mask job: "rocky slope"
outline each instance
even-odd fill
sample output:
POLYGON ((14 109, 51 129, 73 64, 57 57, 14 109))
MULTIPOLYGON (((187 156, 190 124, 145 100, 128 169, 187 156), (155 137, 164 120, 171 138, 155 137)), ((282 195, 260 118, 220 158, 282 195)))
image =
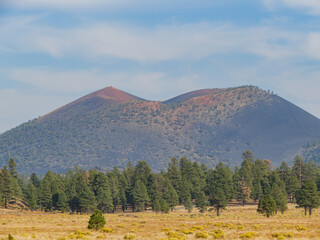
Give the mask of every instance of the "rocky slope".
POLYGON ((231 166, 240 164, 242 152, 249 149, 255 153, 256 157, 270 159, 275 166, 285 160, 290 162, 296 154, 301 152, 308 142, 313 142, 320 139, 320 120, 280 97, 252 86, 223 89, 207 89, 190 92, 163 102, 148 101, 111 87, 103 89, 83 97, 44 116, 21 125, 0 135, 0 166, 4 165, 11 156, 16 160, 22 171, 29 172, 43 172, 49 169, 62 172, 74 166, 85 168, 98 168, 107 171, 115 166, 124 167, 128 161, 136 162, 140 160, 146 160, 154 170, 160 170, 166 168, 171 157, 184 157, 212 166, 221 161, 231 166))

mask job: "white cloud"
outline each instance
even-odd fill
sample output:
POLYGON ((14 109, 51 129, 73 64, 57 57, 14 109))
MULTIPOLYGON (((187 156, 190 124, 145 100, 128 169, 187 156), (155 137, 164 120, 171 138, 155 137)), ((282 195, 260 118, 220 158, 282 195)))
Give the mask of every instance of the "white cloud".
POLYGON ((156 61, 178 59, 198 59, 220 53, 247 53, 272 59, 296 56, 302 54, 301 46, 305 40, 305 34, 297 32, 292 32, 270 27, 255 27, 241 28, 226 24, 201 23, 178 25, 165 25, 152 28, 132 26, 123 24, 108 23, 92 24, 84 26, 65 29, 58 29, 41 25, 34 22, 30 24, 27 20, 23 25, 23 20, 5 19, 0 28, 1 37, 0 42, 0 49, 9 49, 16 52, 38 52, 48 54, 54 57, 77 56, 85 59, 108 58, 112 57, 142 61, 156 61))
POLYGON ((307 11, 309 14, 316 15, 320 14, 320 1, 318 0, 262 0, 265 5, 269 8, 271 9, 275 9, 281 7, 286 7, 293 8, 300 11, 307 11))
POLYGON ((310 33, 308 36, 306 46, 306 50, 309 55, 310 56, 317 59, 320 59, 320 32, 316 32, 314 33, 310 33))
POLYGON ((151 9, 156 10, 167 9, 171 9, 175 8, 178 9, 187 8, 192 9, 202 7, 206 7, 214 5, 219 5, 223 4, 218 1, 206 0, 196 0, 198 1, 190 0, 173 0, 169 1, 155 0, 103 0, 64 0, 2 0, 1 3, 11 7, 26 9, 44 9, 66 11, 83 10, 101 10, 105 12, 116 10, 122 10, 124 9, 132 11, 132 10, 151 9))

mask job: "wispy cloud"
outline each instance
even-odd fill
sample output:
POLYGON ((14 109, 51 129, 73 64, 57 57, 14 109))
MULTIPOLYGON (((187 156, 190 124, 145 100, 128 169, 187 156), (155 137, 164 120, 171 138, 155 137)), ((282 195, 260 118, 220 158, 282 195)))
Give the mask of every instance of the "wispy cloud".
POLYGON ((142 61, 155 61, 179 59, 197 59, 221 53, 246 53, 268 58, 279 58, 290 57, 303 54, 301 47, 305 40, 305 34, 297 32, 286 31, 272 27, 262 26, 242 28, 229 24, 201 23, 174 25, 164 25, 151 28, 112 23, 108 22, 64 29, 59 29, 43 26, 34 22, 31 24, 26 21, 9 19, 5 25, 0 27, 0 34, 5 37, 0 39, 0 48, 21 52, 38 52, 48 54, 53 57, 76 56, 84 58, 108 58, 112 57, 142 61))
POLYGON ((275 9, 279 7, 287 7, 295 9, 299 11, 305 11, 310 14, 315 15, 316 15, 320 14, 320 1, 318 0, 263 0, 263 2, 265 5, 271 9, 275 9))

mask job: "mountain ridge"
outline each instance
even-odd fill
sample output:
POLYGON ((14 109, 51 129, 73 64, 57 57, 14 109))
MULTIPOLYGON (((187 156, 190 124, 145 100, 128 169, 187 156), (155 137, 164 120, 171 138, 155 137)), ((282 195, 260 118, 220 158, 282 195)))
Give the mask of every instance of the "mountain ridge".
POLYGON ((280 97, 254 86, 242 86, 233 88, 221 89, 202 89, 183 94, 165 101, 148 101, 124 92, 112 87, 108 87, 89 94, 44 116, 19 126, 0 135, 0 165, 5 163, 12 156, 27 173, 32 170, 42 172, 49 168, 62 172, 74 166, 85 168, 97 168, 107 170, 117 166, 122 168, 131 160, 134 164, 139 160, 145 160, 154 169, 158 171, 165 168, 171 157, 186 157, 192 160, 212 166, 221 161, 231 166, 239 164, 241 153, 249 148, 260 158, 267 158, 271 160, 277 165, 284 160, 291 161, 296 153, 300 153, 306 143, 320 140, 320 120, 298 107, 280 97))

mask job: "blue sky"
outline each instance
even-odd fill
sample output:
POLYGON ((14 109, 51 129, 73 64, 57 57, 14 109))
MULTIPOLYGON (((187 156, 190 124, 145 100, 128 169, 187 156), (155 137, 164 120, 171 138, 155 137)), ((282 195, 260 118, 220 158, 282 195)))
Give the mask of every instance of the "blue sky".
POLYGON ((230 87, 249 84, 256 85, 266 90, 271 90, 320 118, 320 0, 183 0, 160 1, 156 0, 0 0, 0 133, 22 123, 51 111, 88 93, 111 85, 115 87, 141 97, 152 100, 164 100, 185 92, 205 88, 230 87))

